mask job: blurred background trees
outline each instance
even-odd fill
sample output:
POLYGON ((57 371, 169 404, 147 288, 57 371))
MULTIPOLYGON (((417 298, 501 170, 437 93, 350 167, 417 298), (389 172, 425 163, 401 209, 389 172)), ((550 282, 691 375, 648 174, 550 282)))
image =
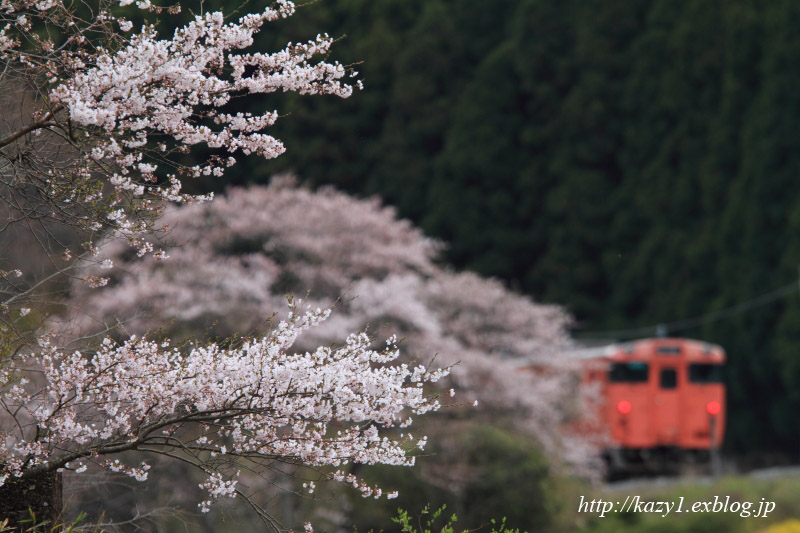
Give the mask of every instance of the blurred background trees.
MULTIPOLYGON (((238 181, 264 183, 275 171, 292 170, 312 184, 332 184, 356 195, 377 194, 429 234, 448 243, 442 259, 454 266, 497 277, 541 301, 565 305, 575 316, 575 336, 622 338, 609 330, 647 327, 627 336, 654 335, 654 324, 696 317, 741 304, 797 280, 800 250, 796 243, 800 209, 800 151, 797 147, 800 124, 800 41, 795 30, 800 20, 797 3, 677 1, 580 2, 443 0, 328 0, 302 10, 275 39, 298 34, 303 27, 322 25, 338 38, 343 61, 357 61, 367 90, 345 103, 293 97, 292 119, 275 125, 286 144, 302 142, 305 147, 267 165, 255 161, 238 181)), ((726 448, 745 462, 800 459, 800 429, 791 416, 800 409, 797 323, 800 301, 796 293, 719 321, 710 319, 671 333, 720 343, 730 354, 727 379, 731 413, 726 448)))

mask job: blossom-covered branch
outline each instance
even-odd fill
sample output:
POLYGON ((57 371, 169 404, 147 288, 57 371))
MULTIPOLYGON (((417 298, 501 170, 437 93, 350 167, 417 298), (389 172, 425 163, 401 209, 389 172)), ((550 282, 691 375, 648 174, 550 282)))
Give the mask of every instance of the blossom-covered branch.
POLYGON ((93 4, 78 4, 64 0, 1 0, 0 5, 0 61, 3 84, 21 84, 37 95, 36 103, 0 130, 0 175, 6 188, 24 190, 48 206, 48 216, 94 234, 109 229, 127 238, 143 255, 155 250, 141 238, 151 231, 164 200, 176 202, 206 201, 211 196, 183 193, 183 179, 205 175, 221 176, 236 163, 236 153, 273 159, 285 150, 281 142, 265 132, 280 116, 274 109, 253 114, 227 111, 234 98, 280 91, 348 97, 354 88, 342 80, 351 73, 342 64, 314 60, 329 53, 333 40, 324 34, 304 43, 291 43, 277 52, 248 51, 263 25, 293 14, 294 3, 282 0, 258 13, 247 14, 230 23, 221 12, 203 13, 175 29, 170 38, 159 35, 155 25, 181 12, 177 4, 159 8, 147 1, 138 1, 133 11, 132 0, 100 0, 93 4), (199 164, 183 163, 188 152, 205 160, 199 164), (136 29, 125 14, 145 21, 136 29))
MULTIPOLYGON (((278 461, 316 467, 341 467, 349 463, 409 465, 415 461, 408 453, 426 443, 405 432, 391 438, 381 434, 388 428, 410 426, 413 417, 439 408, 439 401, 423 394, 423 384, 446 376, 448 369, 430 371, 422 366, 392 365, 399 355, 395 339, 388 339, 384 350, 374 350, 367 334, 351 334, 340 348, 321 347, 311 352, 294 353, 291 349, 300 334, 326 320, 330 311, 309 310, 299 315, 293 305, 288 319, 280 322, 271 334, 244 342, 240 348, 224 348, 215 344, 196 346, 187 351, 135 336, 120 344, 107 338, 93 355, 65 352, 43 340, 42 352, 24 358, 0 371, 0 453, 0 484, 64 468, 84 472, 88 461, 144 481, 149 464, 129 465, 106 456, 130 450, 181 456, 208 474, 202 485, 210 496, 200 504, 204 511, 218 496, 234 496, 239 470, 278 461)), ((380 496, 379 488, 369 486, 337 469, 328 477, 353 484, 366 496, 380 496)))

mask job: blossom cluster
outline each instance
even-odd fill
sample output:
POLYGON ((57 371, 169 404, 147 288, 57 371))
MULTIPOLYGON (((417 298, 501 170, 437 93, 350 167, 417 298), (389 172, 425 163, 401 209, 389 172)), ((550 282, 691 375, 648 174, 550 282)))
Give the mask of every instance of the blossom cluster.
MULTIPOLYGON (((423 383, 437 381, 448 374, 448 369, 429 370, 421 366, 392 363, 400 356, 395 340, 390 338, 383 350, 375 350, 367 334, 351 334, 341 347, 320 347, 313 351, 292 352, 297 336, 327 320, 330 311, 318 309, 299 313, 294 303, 287 319, 280 322, 269 335, 244 341, 240 347, 226 349, 216 344, 198 345, 186 350, 135 336, 119 344, 106 338, 95 353, 67 352, 43 339, 40 352, 0 371, 0 423, 0 486, 11 477, 64 468, 82 472, 89 461, 140 480, 147 478, 149 465, 130 466, 117 459, 100 462, 99 457, 130 450, 169 455, 177 451, 208 473, 202 486, 209 496, 200 506, 204 511, 219 496, 235 496, 239 472, 230 465, 263 465, 275 460, 317 467, 339 467, 348 463, 410 465, 415 460, 407 453, 426 444, 406 433, 387 437, 385 429, 410 426, 413 417, 439 408, 438 400, 423 393, 423 383), (10 414, 16 423, 8 424, 10 414)), ((354 485, 365 496, 376 496, 378 490, 338 471, 329 476, 354 485)))
POLYGON ((156 29, 168 13, 178 17, 179 4, 158 7, 145 0, 135 2, 145 23, 137 29, 122 15, 131 11, 132 0, 99 0, 92 17, 85 18, 63 0, 1 0, 0 5, 0 59, 22 78, 34 79, 45 100, 12 133, 0 139, 0 155, 16 166, 23 165, 19 153, 34 136, 59 140, 70 148, 68 160, 28 163, 29 184, 39 188, 41 197, 55 203, 83 206, 65 218, 91 232, 110 227, 145 254, 155 251, 142 238, 151 231, 164 202, 190 202, 208 200, 209 195, 183 193, 183 180, 188 177, 221 176, 236 163, 236 153, 274 159, 285 150, 281 142, 265 132, 280 117, 277 110, 249 113, 225 111, 233 99, 279 91, 349 97, 354 87, 344 79, 356 75, 340 63, 316 60, 327 55, 334 40, 324 34, 304 43, 292 43, 273 53, 251 51, 255 35, 268 23, 292 15, 296 7, 289 0, 279 0, 259 13, 248 14, 228 22, 222 12, 202 13, 175 29, 171 37, 162 37, 156 29), (183 164, 182 154, 191 152, 204 163, 183 164))

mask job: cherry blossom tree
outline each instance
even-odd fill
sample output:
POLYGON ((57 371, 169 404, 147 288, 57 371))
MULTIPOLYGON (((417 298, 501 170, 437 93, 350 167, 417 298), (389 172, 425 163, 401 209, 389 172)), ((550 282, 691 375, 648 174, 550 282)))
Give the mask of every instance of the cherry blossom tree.
POLYGON ((116 272, 113 260, 98 251, 117 244, 137 258, 163 262, 168 257, 154 236, 167 231, 170 221, 160 218, 167 203, 199 206, 212 196, 182 192, 185 180, 200 176, 224 177, 240 154, 272 158, 285 151, 281 142, 264 132, 280 117, 276 110, 251 115, 233 111, 233 99, 281 91, 349 97, 353 88, 344 78, 356 74, 340 64, 323 60, 333 41, 325 35, 269 53, 250 49, 255 35, 266 24, 293 14, 294 4, 286 0, 232 21, 219 12, 192 14, 187 21, 178 4, 156 5, 147 0, 0 0, 0 103, 5 111, 0 136, 0 237, 9 238, 20 228, 28 230, 29 246, 38 244, 49 267, 45 274, 22 271, 16 257, 0 252, 0 469, 0 519, 25 517, 29 506, 54 521, 61 509, 57 496, 60 471, 82 472, 91 464, 141 480, 148 476, 149 462, 129 463, 123 453, 133 450, 193 465, 204 473, 202 511, 220 497, 247 496, 237 485, 241 471, 267 468, 275 462, 318 467, 324 477, 354 486, 365 496, 381 496, 381 488, 366 485, 343 468, 349 463, 411 465, 410 451, 424 447, 425 439, 408 433, 413 417, 439 408, 438 400, 423 393, 423 383, 440 380, 448 371, 395 363, 399 354, 394 337, 379 349, 366 334, 348 333, 320 348, 295 342, 329 322, 327 309, 293 300, 287 316, 246 339, 222 344, 195 341, 174 346, 169 340, 136 335, 90 344, 92 337, 62 326, 49 333, 26 323, 31 314, 46 315, 48 282, 63 276, 88 289, 100 290, 116 272), (171 21, 175 31, 162 36, 156 28, 171 21), (39 483, 52 493, 25 492, 39 483))
MULTIPOLYGON (((99 0, 89 3, 60 0, 3 0, 0 4, 0 61, 4 91, 19 88, 9 94, 14 106, 21 91, 33 94, 33 101, 18 113, 9 113, 0 140, 0 157, 3 197, 12 220, 44 220, 78 228, 89 235, 82 247, 90 254, 98 235, 122 236, 142 254, 162 255, 141 237, 150 234, 165 201, 188 203, 209 200, 211 196, 182 193, 184 179, 204 175, 222 177, 236 162, 236 154, 275 158, 285 150, 281 142, 263 131, 280 118, 274 109, 258 114, 226 112, 236 98, 280 91, 348 97, 354 88, 342 80, 351 73, 341 64, 314 60, 328 52, 333 40, 323 34, 306 43, 291 44, 276 53, 250 51, 254 36, 267 23, 293 14, 294 3, 282 0, 263 10, 227 22, 221 12, 198 14, 168 37, 161 37, 154 26, 171 15, 178 18, 181 6, 157 7, 148 0, 127 0, 99 0), (190 154, 201 164, 186 164, 185 154, 190 154), (124 14, 145 22, 136 27, 124 14)), ((85 280, 93 285, 103 285, 103 278, 85 280)))
MULTIPOLYGON (((451 388, 459 392, 457 401, 471 406, 477 399, 479 408, 471 409, 470 416, 495 421, 503 418, 540 441, 553 457, 590 476, 598 472, 596 448, 582 436, 569 433, 568 423, 581 407, 578 370, 564 354, 570 348, 568 315, 558 306, 538 304, 505 288, 499 282, 468 273, 456 273, 436 263, 442 244, 430 239, 375 199, 358 200, 327 187, 315 192, 297 185, 293 177, 279 176, 267 187, 233 188, 210 204, 169 207, 162 218, 171 231, 161 239, 171 260, 159 262, 129 254, 124 243, 110 243, 99 250, 99 258, 122 266, 112 272, 106 292, 97 293, 76 282, 71 297, 81 311, 71 323, 87 331, 120 323, 125 331, 141 334, 172 324, 169 334, 178 335, 203 331, 224 337, 241 330, 257 330, 261 319, 281 310, 286 293, 306 295, 311 305, 337 309, 327 322, 309 333, 310 346, 332 342, 346 333, 370 327, 399 337, 407 354, 436 354, 436 363, 453 369, 441 390, 446 396, 451 388)), ((88 267, 91 276, 98 268, 88 267)))

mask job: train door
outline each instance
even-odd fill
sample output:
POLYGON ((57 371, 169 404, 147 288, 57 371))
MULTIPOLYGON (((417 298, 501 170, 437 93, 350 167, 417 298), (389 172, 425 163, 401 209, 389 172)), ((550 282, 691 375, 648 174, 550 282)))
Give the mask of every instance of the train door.
POLYGON ((654 418, 652 426, 655 430, 655 438, 657 445, 674 445, 678 443, 680 418, 679 383, 679 365, 667 363, 657 368, 657 387, 654 396, 653 414, 654 418))

